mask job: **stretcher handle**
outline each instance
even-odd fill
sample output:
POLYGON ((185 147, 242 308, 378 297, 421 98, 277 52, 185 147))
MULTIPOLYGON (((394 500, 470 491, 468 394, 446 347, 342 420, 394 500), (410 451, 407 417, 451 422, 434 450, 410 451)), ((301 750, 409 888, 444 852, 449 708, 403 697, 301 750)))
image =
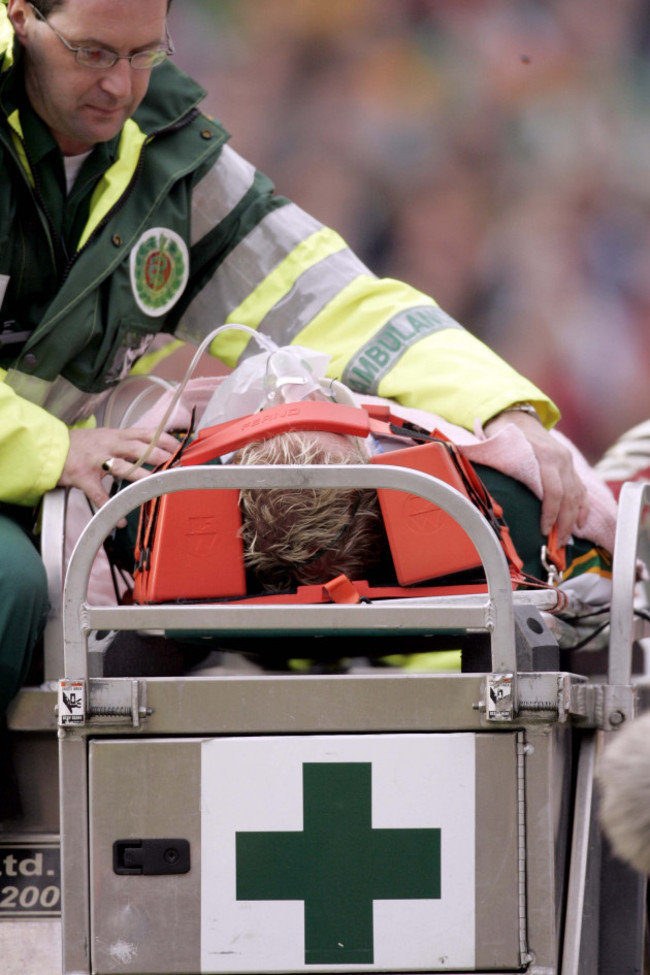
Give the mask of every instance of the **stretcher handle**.
MULTIPOLYGON (((487 579, 484 619, 489 619, 493 672, 512 674, 513 706, 517 708, 517 689, 513 599, 509 567, 499 540, 485 517, 465 496, 444 482, 421 472, 405 468, 362 464, 358 465, 311 465, 297 468, 291 465, 201 466, 174 469, 151 475, 123 489, 97 512, 83 531, 70 558, 64 589, 63 620, 65 651, 65 675, 67 679, 84 680, 88 677, 87 634, 93 628, 88 621, 93 611, 96 618, 109 611, 119 629, 160 628, 190 629, 197 606, 118 607, 107 610, 87 606, 86 595, 90 572, 98 549, 113 527, 132 510, 161 494, 200 489, 322 488, 390 489, 417 495, 443 509, 466 531, 478 551, 487 579), (120 625, 128 617, 129 625, 120 625)), ((373 606, 326 606, 332 620, 344 620, 357 628, 372 626, 373 606)), ((219 630, 228 606, 201 604, 202 622, 194 628, 219 630)), ((435 630, 435 620, 426 621, 426 631, 435 630)), ((250 616, 257 607, 246 606, 242 611, 250 616)), ((266 607, 267 612, 279 607, 266 607)))
POLYGON ((187 448, 181 460, 181 466, 203 464, 217 457, 238 449, 253 441, 264 440, 285 432, 302 431, 323 431, 365 438, 372 432, 380 434, 391 434, 388 424, 371 418, 363 408, 321 401, 302 401, 292 404, 282 404, 245 417, 202 429, 193 444, 187 448))
POLYGON ((608 682, 613 685, 628 685, 631 680, 633 640, 633 612, 636 578, 636 565, 639 551, 640 531, 644 507, 650 503, 650 482, 628 482, 623 485, 619 499, 619 510, 617 522, 612 570, 612 599, 610 623, 610 636, 608 682))

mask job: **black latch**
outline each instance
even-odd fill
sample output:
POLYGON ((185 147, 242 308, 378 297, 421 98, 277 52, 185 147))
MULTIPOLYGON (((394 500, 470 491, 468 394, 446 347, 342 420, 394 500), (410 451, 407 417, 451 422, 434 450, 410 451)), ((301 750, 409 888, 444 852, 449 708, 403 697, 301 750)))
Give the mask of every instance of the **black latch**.
POLYGON ((121 875, 157 875, 182 874, 190 872, 190 843, 184 839, 130 839, 115 841, 113 847, 113 868, 115 873, 121 875))

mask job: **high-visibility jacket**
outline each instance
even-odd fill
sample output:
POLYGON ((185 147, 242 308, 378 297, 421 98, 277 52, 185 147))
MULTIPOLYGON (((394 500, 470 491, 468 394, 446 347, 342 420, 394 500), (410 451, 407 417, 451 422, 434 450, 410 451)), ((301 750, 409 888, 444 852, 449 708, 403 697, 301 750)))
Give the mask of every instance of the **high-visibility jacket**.
MULTIPOLYGON (((280 346, 294 342, 331 354, 329 373, 359 391, 395 398, 406 405, 437 412, 470 429, 515 401, 533 401, 547 426, 559 416, 550 400, 441 310, 432 299, 404 283, 375 277, 336 234, 274 191, 271 182, 231 148, 224 128, 197 110, 205 92, 169 62, 152 72, 148 95, 121 133, 117 158, 94 189, 87 223, 41 321, 20 321, 29 337, 0 381, 0 501, 30 505, 58 482, 69 447, 67 426, 87 420, 110 388, 126 375, 159 331, 196 344, 220 324, 240 322, 269 334, 280 346)), ((11 307, 12 280, 2 241, 22 239, 25 261, 48 261, 54 249, 50 227, 34 182, 18 109, 7 110, 2 92, 20 82, 21 63, 4 2, 0 3, 0 332, 9 307, 14 318, 22 312, 11 307), (33 213, 28 235, 18 233, 25 211, 33 213)), ((249 341, 246 333, 230 330, 216 338, 210 352, 234 366, 249 341)))

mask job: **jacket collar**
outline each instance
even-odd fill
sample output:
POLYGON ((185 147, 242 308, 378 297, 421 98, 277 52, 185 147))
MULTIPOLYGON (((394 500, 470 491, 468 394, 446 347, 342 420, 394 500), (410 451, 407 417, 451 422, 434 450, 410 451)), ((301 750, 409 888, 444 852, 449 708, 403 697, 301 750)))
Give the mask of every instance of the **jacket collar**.
POLYGON ((201 87, 173 64, 168 61, 152 71, 150 85, 146 96, 133 117, 141 130, 150 135, 177 124, 205 98, 206 93, 201 87))

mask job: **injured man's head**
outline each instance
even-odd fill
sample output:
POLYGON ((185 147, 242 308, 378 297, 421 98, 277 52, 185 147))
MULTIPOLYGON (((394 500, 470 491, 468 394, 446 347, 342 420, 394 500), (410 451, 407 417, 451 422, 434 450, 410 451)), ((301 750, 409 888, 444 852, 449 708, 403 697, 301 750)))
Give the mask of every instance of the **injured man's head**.
MULTIPOLYGON (((312 488, 241 490, 240 497, 245 563, 263 589, 275 592, 288 592, 301 585, 323 584, 342 573, 353 579, 367 578, 369 569, 380 563, 384 555, 386 542, 376 490, 312 488)), ((315 464, 356 464, 369 462, 369 452, 365 443, 357 438, 326 432, 288 432, 264 441, 251 443, 236 453, 231 462, 237 464, 277 464, 301 466, 315 464)))

